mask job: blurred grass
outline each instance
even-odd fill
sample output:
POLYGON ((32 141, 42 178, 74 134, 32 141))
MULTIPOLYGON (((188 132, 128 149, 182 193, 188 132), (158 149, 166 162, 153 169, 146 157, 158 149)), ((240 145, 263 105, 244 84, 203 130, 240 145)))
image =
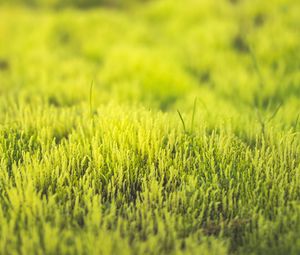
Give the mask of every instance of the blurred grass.
POLYGON ((65 1, 57 0, 0 0, 0 4, 13 5, 21 5, 30 7, 41 8, 80 8, 84 9, 89 8, 99 7, 103 6, 108 7, 127 7, 131 5, 135 4, 139 2, 145 2, 150 0, 63 0, 65 1))

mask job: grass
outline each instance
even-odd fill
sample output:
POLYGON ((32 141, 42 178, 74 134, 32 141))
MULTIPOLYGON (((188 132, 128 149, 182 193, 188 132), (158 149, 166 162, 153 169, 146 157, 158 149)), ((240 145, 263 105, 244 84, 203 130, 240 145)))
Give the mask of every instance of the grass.
POLYGON ((256 0, 226 1, 186 1, 184 5, 178 1, 165 0, 142 3, 130 3, 128 8, 114 5, 85 9, 76 8, 79 2, 63 7, 37 1, 28 2, 29 6, 2 1, 0 12, 0 254, 232 254, 300 254, 300 149, 299 122, 300 96, 298 16, 300 6, 295 0, 265 2, 256 0))

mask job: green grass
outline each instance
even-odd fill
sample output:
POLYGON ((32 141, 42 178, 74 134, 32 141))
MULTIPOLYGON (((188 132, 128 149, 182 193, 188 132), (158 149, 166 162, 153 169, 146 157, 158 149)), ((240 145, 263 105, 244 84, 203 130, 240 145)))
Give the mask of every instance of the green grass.
POLYGON ((127 8, 117 5, 85 9, 74 8, 80 1, 73 1, 57 11, 57 1, 25 1, 31 6, 33 2, 36 8, 4 1, 0 9, 0 254, 263 254, 300 254, 300 80, 299 5, 296 0, 261 1, 257 0, 223 1, 181 1, 165 0, 139 4, 128 1, 127 8))

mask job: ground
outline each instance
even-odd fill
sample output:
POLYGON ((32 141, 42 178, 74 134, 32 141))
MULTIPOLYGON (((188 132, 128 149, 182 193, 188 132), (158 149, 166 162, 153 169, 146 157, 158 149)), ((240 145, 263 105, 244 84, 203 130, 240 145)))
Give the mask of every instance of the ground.
POLYGON ((189 0, 185 1, 165 0, 139 3, 132 1, 121 4, 105 2, 95 6, 96 1, 86 1, 92 5, 72 4, 72 0, 63 6, 58 6, 58 1, 27 1, 30 5, 1 0, 0 15, 0 254, 217 254, 300 254, 300 50, 299 21, 300 5, 296 0, 276 0, 272 1, 246 0, 227 1, 189 0))

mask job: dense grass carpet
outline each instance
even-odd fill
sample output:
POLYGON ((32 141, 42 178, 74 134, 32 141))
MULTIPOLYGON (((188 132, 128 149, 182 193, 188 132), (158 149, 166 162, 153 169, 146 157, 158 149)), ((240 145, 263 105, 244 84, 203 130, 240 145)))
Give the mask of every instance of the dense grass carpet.
POLYGON ((39 0, 15 1, 0 0, 0 254, 100 254, 104 255, 149 254, 197 254, 201 255, 244 254, 300 254, 300 36, 299 2, 295 0, 231 0, 211 1, 207 0, 113 1, 57 1, 39 0))

